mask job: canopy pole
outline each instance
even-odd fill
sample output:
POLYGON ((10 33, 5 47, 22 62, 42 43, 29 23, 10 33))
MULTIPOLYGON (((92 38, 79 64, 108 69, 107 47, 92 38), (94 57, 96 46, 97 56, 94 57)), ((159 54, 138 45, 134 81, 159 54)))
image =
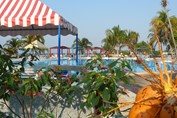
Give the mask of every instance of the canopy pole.
POLYGON ((76 65, 78 65, 78 34, 76 34, 76 65))
POLYGON ((58 29, 58 52, 57 50, 58 54, 58 65, 60 65, 60 52, 61 40, 61 28, 59 24, 58 29))
POLYGON ((51 50, 50 48, 50 52, 49 56, 52 57, 51 50))

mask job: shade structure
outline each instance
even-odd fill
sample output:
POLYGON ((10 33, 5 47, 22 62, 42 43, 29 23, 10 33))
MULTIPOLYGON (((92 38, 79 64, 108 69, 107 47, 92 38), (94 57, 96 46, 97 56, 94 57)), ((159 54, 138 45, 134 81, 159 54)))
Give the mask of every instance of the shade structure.
MULTIPOLYGON (((63 36, 71 34, 76 36, 76 42, 78 42, 78 28, 73 25, 61 16, 40 1, 38 0, 0 0, 0 35, 2 36, 6 36, 8 35, 13 36, 22 35, 20 36, 25 36, 29 34, 34 35, 38 34, 45 35, 49 34, 50 35, 58 35, 58 55, 60 55, 60 40, 61 40, 60 35, 64 35, 63 36)), ((78 48, 76 51, 76 63, 78 62, 78 58, 77 54, 78 52, 78 48)), ((60 56, 58 58, 58 63, 60 66, 60 56)))
POLYGON ((29 49, 31 49, 35 47, 35 48, 44 49, 48 49, 46 46, 37 40, 33 41, 30 45, 29 43, 26 47, 25 45, 25 49, 31 48, 29 49))
POLYGON ((93 51, 91 52, 98 50, 100 51, 97 53, 102 54, 104 54, 104 49, 101 47, 89 47, 91 48, 87 48, 87 56, 91 55, 90 54, 90 51, 93 51))
MULTIPOLYGON (((66 46, 62 46, 60 47, 62 56, 63 54, 63 50, 67 50, 67 54, 69 57, 70 53, 70 48, 66 46)), ((55 47, 50 47, 50 54, 49 54, 51 58, 52 54, 52 50, 55 49, 56 49, 58 53, 58 46, 53 46, 55 47)), ((57 52, 57 56, 58 58, 58 54, 57 52)))
POLYGON ((104 53, 104 49, 101 47, 93 47, 92 50, 93 51, 99 50, 100 52, 98 53, 103 54, 104 53))
POLYGON ((86 49, 87 51, 86 55, 89 56, 91 55, 92 49, 91 47, 90 47, 86 49))
POLYGON ((77 34, 77 28, 66 20, 60 15, 58 14, 40 1, 38 0, 0 0, 0 35, 3 36, 11 35, 12 36, 20 35, 24 36, 28 34, 32 34, 34 35, 39 34, 44 35, 48 34, 53 35, 58 35, 58 25, 62 26, 61 27, 61 34, 65 36, 66 35, 70 34, 75 35, 77 34))

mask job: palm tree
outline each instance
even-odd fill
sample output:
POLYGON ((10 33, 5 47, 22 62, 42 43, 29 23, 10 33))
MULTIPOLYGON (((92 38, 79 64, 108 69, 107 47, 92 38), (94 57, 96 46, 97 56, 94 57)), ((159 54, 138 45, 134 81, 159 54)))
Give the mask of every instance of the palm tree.
POLYGON ((153 50, 155 50, 155 48, 157 44, 157 43, 156 39, 152 30, 150 30, 150 34, 148 36, 149 40, 150 38, 149 45, 153 50))
POLYGON ((170 19, 172 27, 173 33, 176 33, 177 31, 177 17, 175 16, 171 16, 170 19))
POLYGON ((114 47, 114 49, 117 48, 117 53, 118 53, 120 52, 122 47, 124 46, 122 45, 126 37, 125 33, 126 35, 126 30, 121 30, 119 26, 120 25, 116 26, 115 26, 111 29, 107 29, 106 32, 106 38, 102 40, 102 43, 104 43, 104 46, 102 47, 109 46, 112 48, 109 50, 113 50, 114 47))
POLYGON ((126 44, 124 45, 127 45, 129 49, 134 50, 135 50, 137 42, 138 42, 139 37, 139 33, 138 33, 134 31, 130 31, 130 29, 127 33, 127 35, 126 39, 124 43, 126 44))
MULTIPOLYGON (((158 17, 153 18, 150 24, 151 24, 152 27, 150 31, 154 32, 152 33, 156 32, 153 30, 156 30, 161 43, 165 45, 168 43, 168 38, 169 40, 171 35, 169 35, 169 25, 166 13, 163 11, 158 12, 158 15, 159 13, 158 17)), ((153 35, 152 36, 153 38, 153 35)))
POLYGON ((177 17, 174 16, 170 17, 173 33, 173 37, 172 40, 174 37, 175 43, 176 45, 177 43, 177 17))
MULTIPOLYGON (((78 39, 78 46, 80 47, 79 50, 81 53, 82 54, 84 54, 84 51, 88 48, 90 48, 93 44, 86 38, 84 38, 80 39, 82 40, 78 39)), ((72 45, 72 47, 75 47, 76 45, 76 41, 75 39, 72 45)))
POLYGON ((25 41, 25 45, 31 44, 32 42, 36 40, 42 43, 43 45, 45 42, 45 40, 43 36, 38 34, 39 35, 27 35, 24 37, 21 38, 25 39, 24 43, 25 41))
POLYGON ((169 16, 168 15, 168 11, 166 7, 167 7, 167 0, 162 0, 162 2, 161 3, 165 13, 166 13, 167 19, 168 19, 169 27, 171 35, 172 41, 173 42, 176 55, 177 57, 177 52, 176 43, 173 31, 172 26, 172 24, 169 16))
POLYGON ((146 41, 142 41, 136 44, 136 48, 139 48, 148 47, 148 43, 144 42, 146 41))
POLYGON ((136 44, 136 51, 141 51, 142 52, 149 53, 150 51, 150 49, 148 43, 144 42, 146 41, 142 41, 136 44))
POLYGON ((114 44, 112 38, 108 37, 104 38, 102 41, 104 50, 107 52, 115 52, 115 49, 114 44))
MULTIPOLYGON (((150 38, 151 46, 155 45, 154 46, 153 49, 155 49, 155 47, 157 44, 157 42, 155 38, 155 32, 156 32, 159 38, 160 42, 164 45, 169 46, 169 45, 173 47, 174 47, 174 43, 172 39, 172 35, 171 35, 169 23, 168 18, 166 12, 162 11, 160 11, 159 13, 158 11, 158 16, 152 19, 151 23, 150 23, 152 27, 150 30, 150 33, 148 37, 150 38)), ((173 28, 174 30, 177 26, 176 27, 177 23, 177 20, 175 16, 171 16, 173 17, 170 17, 170 21, 171 19, 173 26, 174 24, 174 28, 173 28)))
POLYGON ((4 44, 5 52, 9 54, 11 57, 14 53, 17 58, 19 57, 18 52, 19 49, 22 45, 23 41, 17 38, 11 38, 11 40, 9 40, 4 44))
MULTIPOLYGON (((24 47, 30 44, 34 41, 36 40, 43 44, 45 43, 45 40, 43 36, 39 34, 37 35, 27 35, 24 37, 21 38, 24 39, 25 39, 23 44, 24 46, 24 47)), ((39 52, 42 52, 46 50, 44 49, 38 49, 36 50, 39 50, 39 52)), ((31 49, 34 51, 35 49, 31 49)))

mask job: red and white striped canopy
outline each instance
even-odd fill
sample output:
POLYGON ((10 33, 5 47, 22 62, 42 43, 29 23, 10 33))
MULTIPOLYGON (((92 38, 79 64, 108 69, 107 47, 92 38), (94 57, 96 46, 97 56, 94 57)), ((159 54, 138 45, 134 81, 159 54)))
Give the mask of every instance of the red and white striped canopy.
POLYGON ((77 34, 77 28, 67 21, 60 15, 55 12, 47 6, 40 1, 38 0, 0 0, 0 35, 3 36, 11 35, 13 36, 17 35, 21 35, 23 36, 29 34, 39 34, 44 35, 48 34, 53 35, 57 35, 58 33, 58 25, 61 25, 61 34, 64 35, 72 34, 73 35, 77 34))

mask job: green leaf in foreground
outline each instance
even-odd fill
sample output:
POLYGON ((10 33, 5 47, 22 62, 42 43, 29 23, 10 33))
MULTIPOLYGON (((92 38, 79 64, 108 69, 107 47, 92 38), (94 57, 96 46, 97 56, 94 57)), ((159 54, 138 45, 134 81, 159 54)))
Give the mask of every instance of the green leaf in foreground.
POLYGON ((100 98, 98 97, 100 96, 96 96, 96 93, 92 93, 88 98, 88 99, 87 103, 88 101, 91 106, 92 107, 96 106, 98 103, 100 98))
POLYGON ((104 101, 109 101, 110 99, 110 92, 108 88, 106 88, 102 91, 104 92, 101 92, 101 95, 104 101))

